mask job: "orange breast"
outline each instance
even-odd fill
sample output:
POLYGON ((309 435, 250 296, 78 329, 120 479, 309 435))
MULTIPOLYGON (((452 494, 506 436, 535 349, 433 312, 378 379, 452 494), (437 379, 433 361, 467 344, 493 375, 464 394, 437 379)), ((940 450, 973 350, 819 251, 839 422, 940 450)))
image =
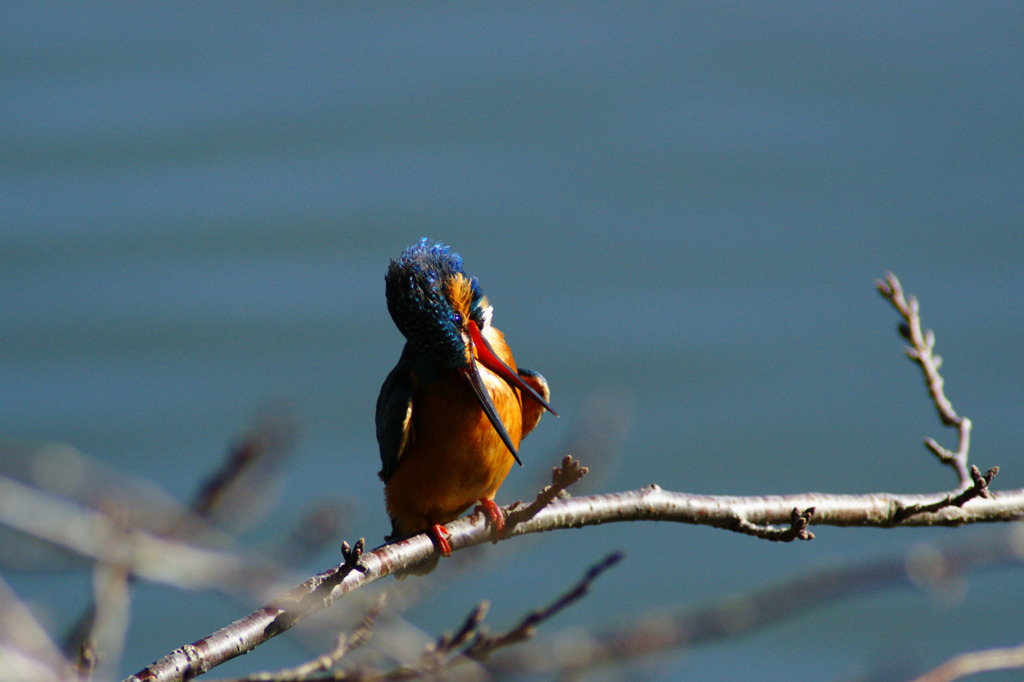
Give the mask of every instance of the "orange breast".
MULTIPOLYGON (((440 372, 436 380, 418 385, 414 394, 410 441, 395 472, 385 485, 386 507, 395 524, 395 532, 401 535, 417 532, 435 523, 444 524, 456 518, 475 503, 484 498, 492 499, 514 463, 514 459, 478 404, 466 378, 458 372, 440 372)), ((481 371, 495 407, 513 443, 518 447, 522 437, 522 406, 519 391, 482 366, 481 371)), ((504 361, 514 368, 512 357, 498 331, 491 328, 498 337, 489 339, 504 361)))

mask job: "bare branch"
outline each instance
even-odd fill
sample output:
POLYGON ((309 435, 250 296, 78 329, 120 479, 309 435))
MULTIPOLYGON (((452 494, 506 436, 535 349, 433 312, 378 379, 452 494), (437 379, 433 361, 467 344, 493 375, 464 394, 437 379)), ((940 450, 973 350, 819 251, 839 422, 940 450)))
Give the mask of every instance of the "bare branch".
POLYGON ((5 501, 0 507, 0 524, 54 544, 79 555, 99 561, 115 555, 131 574, 153 581, 187 589, 199 587, 250 586, 268 587, 277 572, 269 563, 245 559, 227 552, 199 547, 180 541, 166 538, 135 528, 127 528, 107 515, 9 478, 0 476, 0 498, 5 501))
POLYGON ((897 309, 903 319, 899 333, 912 345, 905 349, 908 357, 922 368, 928 390, 943 425, 957 429, 959 434, 958 450, 953 452, 941 446, 932 438, 925 439, 925 445, 940 461, 956 471, 962 489, 969 487, 972 481, 967 465, 970 443, 971 420, 957 415, 950 401, 944 394, 944 380, 938 372, 943 360, 933 352, 935 340, 932 330, 922 330, 917 299, 912 296, 906 297, 899 281, 893 273, 887 273, 885 280, 876 281, 877 290, 897 309))
POLYGON ((270 496, 264 493, 278 472, 281 464, 294 445, 298 429, 297 421, 289 406, 279 403, 270 403, 260 409, 246 433, 230 448, 219 468, 202 483, 190 507, 197 515, 235 526, 243 521, 250 525, 260 518, 260 508, 265 507, 270 496))
POLYGON ((124 566, 116 562, 99 561, 94 568, 94 595, 93 606, 88 611, 90 618, 78 621, 80 630, 72 632, 68 642, 73 642, 76 649, 74 664, 82 680, 90 679, 100 670, 100 679, 107 679, 120 661, 129 622, 129 608, 131 592, 129 575, 124 566))
POLYGON ((937 668, 917 678, 912 682, 948 682, 987 671, 1017 669, 1024 668, 1024 643, 1015 647, 985 650, 961 654, 951 659, 937 668))
POLYGON ((24 680, 37 680, 41 682, 56 682, 75 678, 74 666, 63 656, 59 648, 25 604, 19 600, 14 592, 4 580, 0 579, 0 669, 13 679, 24 680))
MULTIPOLYGON (((877 494, 863 495, 834 495, 814 494, 756 497, 703 496, 667 491, 653 485, 634 491, 554 500, 533 517, 509 529, 505 540, 522 534, 624 521, 669 521, 734 530, 737 517, 755 525, 792 524, 792 509, 814 509, 813 524, 885 528, 896 526, 956 526, 972 523, 1010 521, 1024 518, 1024 490, 990 493, 988 497, 977 497, 960 507, 948 506, 933 512, 925 511, 903 518, 895 517, 900 507, 933 502, 934 496, 877 494)), ((436 552, 433 541, 423 533, 382 546, 360 557, 363 572, 345 564, 310 579, 271 604, 189 646, 174 651, 128 680, 182 680, 248 651, 275 634, 348 593, 395 572, 428 561, 436 552), (326 582, 334 586, 328 596, 320 586, 326 582)), ((493 541, 493 535, 485 522, 476 515, 458 519, 447 526, 453 551, 493 541)))

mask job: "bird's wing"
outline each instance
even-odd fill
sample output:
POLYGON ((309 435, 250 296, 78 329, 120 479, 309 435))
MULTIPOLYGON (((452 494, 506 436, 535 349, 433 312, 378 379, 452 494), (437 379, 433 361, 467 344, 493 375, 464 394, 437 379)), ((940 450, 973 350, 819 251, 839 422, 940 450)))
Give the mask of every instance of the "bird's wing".
POLYGON ((412 414, 413 408, 412 363, 406 361, 403 353, 403 358, 387 377, 381 389, 376 405, 376 432, 382 464, 382 469, 379 474, 381 479, 387 483, 399 465, 401 457, 412 437, 412 414))
MULTIPOLYGON (((522 432, 521 437, 525 438, 528 433, 536 426, 545 410, 546 409, 533 400, 524 396, 522 400, 522 432)), ((518 372, 521 379, 532 388, 546 401, 550 402, 550 388, 545 378, 540 373, 519 367, 518 372)))

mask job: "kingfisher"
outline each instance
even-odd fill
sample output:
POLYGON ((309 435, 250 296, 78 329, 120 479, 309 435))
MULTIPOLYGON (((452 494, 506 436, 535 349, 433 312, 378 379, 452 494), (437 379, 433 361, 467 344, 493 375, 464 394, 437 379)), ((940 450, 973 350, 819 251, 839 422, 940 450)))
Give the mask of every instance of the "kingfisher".
POLYGON ((502 332, 491 324, 493 310, 477 279, 464 273, 462 258, 448 247, 424 238, 391 261, 385 279, 386 300, 391 317, 406 340, 400 359, 384 381, 376 405, 376 432, 382 464, 386 508, 392 523, 391 540, 426 530, 443 556, 450 556, 451 549, 444 526, 476 503, 489 519, 496 534, 504 534, 504 518, 493 498, 514 463, 522 464, 517 449, 522 439, 536 426, 545 410, 557 415, 548 403, 550 392, 546 379, 538 373, 518 368, 502 332))

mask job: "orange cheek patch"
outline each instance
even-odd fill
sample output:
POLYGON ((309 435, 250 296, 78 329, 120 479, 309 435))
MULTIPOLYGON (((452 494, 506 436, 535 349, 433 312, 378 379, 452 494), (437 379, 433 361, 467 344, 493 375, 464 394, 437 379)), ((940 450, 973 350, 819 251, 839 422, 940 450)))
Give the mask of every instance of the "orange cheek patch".
POLYGON ((469 318, 472 295, 472 288, 469 279, 461 273, 458 273, 448 281, 446 285, 446 295, 454 310, 462 316, 463 324, 469 318))

